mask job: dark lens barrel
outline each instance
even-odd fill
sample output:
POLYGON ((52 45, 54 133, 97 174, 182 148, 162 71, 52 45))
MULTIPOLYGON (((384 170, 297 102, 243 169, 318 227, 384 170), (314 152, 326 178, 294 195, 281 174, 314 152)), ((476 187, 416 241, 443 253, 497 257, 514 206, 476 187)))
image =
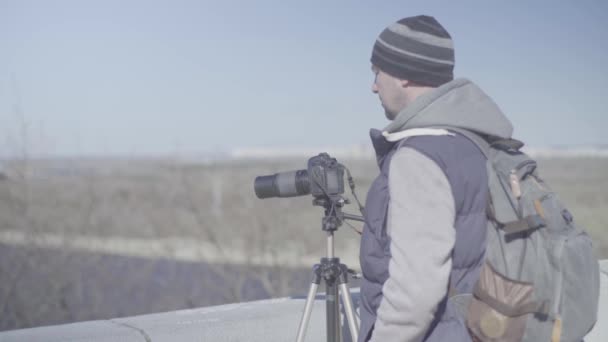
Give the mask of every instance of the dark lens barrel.
POLYGON ((307 170, 296 170, 298 171, 293 171, 278 173, 274 175, 262 176, 255 177, 254 188, 256 196, 261 199, 275 197, 292 197, 310 194, 310 185, 307 170))
POLYGON ((277 192, 275 187, 275 183, 276 173, 275 175, 259 176, 255 178, 254 184, 254 188, 256 196, 261 199, 275 197, 277 192))

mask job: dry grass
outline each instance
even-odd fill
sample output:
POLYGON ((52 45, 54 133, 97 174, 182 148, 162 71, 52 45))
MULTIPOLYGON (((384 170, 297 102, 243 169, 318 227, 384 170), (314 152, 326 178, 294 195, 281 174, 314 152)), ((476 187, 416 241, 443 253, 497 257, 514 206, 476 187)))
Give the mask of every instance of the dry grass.
MULTIPOLYGON (((324 237, 320 229, 321 208, 311 206, 311 196, 286 199, 257 200, 253 191, 253 181, 256 176, 305 167, 306 160, 282 160, 273 162, 241 161, 210 164, 193 164, 162 161, 97 161, 45 162, 29 163, 27 177, 16 177, 0 182, 0 230, 12 230, 53 233, 69 236, 117 237, 158 239, 179 237, 211 242, 227 249, 249 247, 254 254, 270 248, 278 252, 282 249, 295 250, 302 255, 319 255, 323 253, 324 237)), ((595 241, 597 251, 602 258, 608 258, 608 211, 604 209, 608 203, 608 159, 566 158, 539 160, 540 172, 568 206, 579 224, 587 229, 595 241)), ((359 196, 362 202, 377 171, 374 161, 344 161, 355 177, 359 196)), ((351 259, 356 259, 357 237, 346 225, 337 234, 338 250, 349 253, 351 259)), ((346 206, 345 211, 357 213, 356 204, 346 206)))

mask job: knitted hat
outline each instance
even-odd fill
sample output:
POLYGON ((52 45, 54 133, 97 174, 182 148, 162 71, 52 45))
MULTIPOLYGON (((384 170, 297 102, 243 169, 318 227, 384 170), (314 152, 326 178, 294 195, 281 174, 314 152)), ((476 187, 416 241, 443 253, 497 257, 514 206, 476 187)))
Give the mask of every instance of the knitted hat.
POLYGON ((454 57, 453 43, 449 34, 433 17, 424 15, 404 18, 386 28, 377 39, 374 45, 371 60, 372 64, 388 74, 398 78, 412 81, 427 86, 437 87, 453 79, 454 57))

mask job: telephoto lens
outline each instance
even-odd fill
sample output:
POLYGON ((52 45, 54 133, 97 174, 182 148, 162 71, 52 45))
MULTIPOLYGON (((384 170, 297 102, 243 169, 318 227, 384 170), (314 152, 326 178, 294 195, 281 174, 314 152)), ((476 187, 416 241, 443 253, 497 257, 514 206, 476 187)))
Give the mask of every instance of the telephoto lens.
POLYGON ((254 188, 256 196, 261 199, 276 197, 292 197, 310 194, 310 183, 307 170, 295 170, 297 171, 292 171, 277 173, 273 175, 259 176, 255 178, 254 184, 254 188))

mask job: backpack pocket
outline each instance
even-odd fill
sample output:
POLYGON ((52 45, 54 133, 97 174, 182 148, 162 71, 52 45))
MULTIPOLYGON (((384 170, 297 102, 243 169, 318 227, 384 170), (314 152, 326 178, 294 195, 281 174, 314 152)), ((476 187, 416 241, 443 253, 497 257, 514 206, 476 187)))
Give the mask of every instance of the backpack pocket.
POLYGON ((590 331, 597 320, 599 289, 599 265, 592 251, 592 243, 590 237, 583 231, 573 229, 567 235, 562 237, 564 241, 561 249, 552 252, 555 256, 555 262, 559 267, 558 271, 556 294, 555 311, 559 312, 561 324, 564 328, 560 331, 561 341, 574 341, 585 335, 590 331))
POLYGON ((525 331, 528 314, 536 311, 538 304, 532 300, 534 289, 533 284, 510 279, 496 271, 487 261, 482 267, 479 279, 474 290, 473 297, 467 313, 467 326, 474 341, 521 341, 525 331))

